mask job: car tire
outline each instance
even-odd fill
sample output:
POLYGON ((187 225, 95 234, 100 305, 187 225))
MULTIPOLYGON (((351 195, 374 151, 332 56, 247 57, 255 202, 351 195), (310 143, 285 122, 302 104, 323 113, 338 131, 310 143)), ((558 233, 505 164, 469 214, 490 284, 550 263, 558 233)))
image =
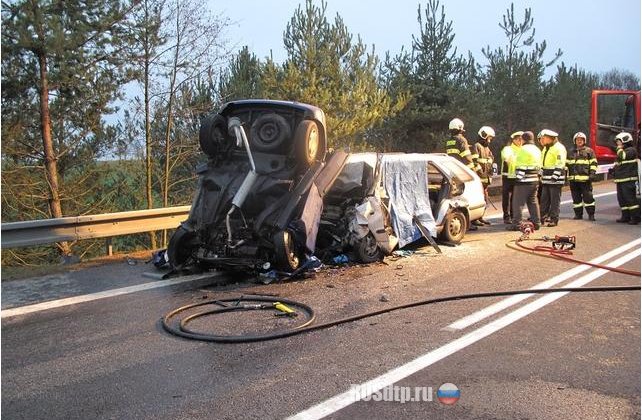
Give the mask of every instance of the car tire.
POLYGON ((278 269, 288 272, 292 272, 299 268, 301 264, 301 260, 300 255, 294 240, 294 235, 288 230, 284 230, 276 233, 273 237, 273 242, 275 249, 275 264, 278 269))
POLYGON ((170 266, 174 269, 179 269, 189 264, 194 261, 193 256, 193 252, 197 245, 196 242, 197 236, 195 232, 192 232, 186 229, 182 226, 179 226, 170 239, 167 250, 167 254, 170 266))
POLYGON ((365 263, 371 263, 381 261, 383 257, 383 252, 378 246, 375 237, 371 234, 373 233, 369 233, 359 240, 355 247, 356 254, 360 262, 365 263))
POLYGON ((199 133, 199 142, 201 150, 209 157, 213 157, 223 149, 233 143, 228 134, 227 123, 226 118, 219 114, 206 116, 202 121, 199 133))
POLYGON ((317 161, 321 161, 324 159, 326 152, 326 147, 325 140, 323 139, 316 122, 309 120, 303 120, 298 124, 294 137, 294 142, 295 154, 297 161, 303 164, 306 168, 311 166, 317 161))
POLYGON ((272 153, 277 152, 287 140, 291 138, 291 129, 289 124, 285 118, 275 113, 263 114, 255 120, 251 127, 251 135, 250 142, 252 149, 259 152, 272 153))
POLYGON ((440 238, 445 241, 455 244, 460 244, 465 235, 467 227, 467 219, 464 213, 458 210, 453 210, 446 215, 443 226, 443 229, 440 235, 440 238))

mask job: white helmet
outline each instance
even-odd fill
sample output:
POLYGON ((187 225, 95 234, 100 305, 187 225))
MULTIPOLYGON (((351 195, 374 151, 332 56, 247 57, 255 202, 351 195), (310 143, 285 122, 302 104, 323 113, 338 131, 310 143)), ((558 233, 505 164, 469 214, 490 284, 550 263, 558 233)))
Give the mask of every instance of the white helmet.
POLYGON ((457 118, 455 118, 449 122, 449 130, 455 130, 464 131, 464 123, 461 119, 457 118))
POLYGON ((586 143, 587 138, 585 134, 582 132, 578 132, 574 134, 573 138, 573 142, 575 143, 577 138, 583 138, 586 143))
POLYGON ((633 140, 632 135, 626 132, 623 132, 619 134, 615 137, 616 142, 618 140, 619 140, 623 143, 627 143, 632 141, 633 140))
POLYGON ((478 130, 478 135, 483 139, 487 139, 489 136, 494 138, 495 136, 495 132, 493 128, 489 126, 483 126, 478 130))
POLYGON ((555 132, 549 129, 543 129, 538 133, 537 138, 539 139, 545 136, 549 137, 554 138, 558 137, 558 133, 555 132))

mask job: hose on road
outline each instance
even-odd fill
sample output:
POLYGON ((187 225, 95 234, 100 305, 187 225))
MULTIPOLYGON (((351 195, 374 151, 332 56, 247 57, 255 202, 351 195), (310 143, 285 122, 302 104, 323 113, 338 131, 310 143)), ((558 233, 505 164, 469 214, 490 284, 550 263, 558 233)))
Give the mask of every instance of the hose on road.
MULTIPOLYGON (((305 304, 287 299, 265 296, 241 296, 237 298, 210 300, 185 305, 167 313, 161 320, 163 328, 171 334, 188 339, 222 343, 245 343, 272 340, 332 327, 399 310, 420 306, 459 300, 498 297, 525 294, 539 294, 569 292, 600 292, 639 291, 641 286, 599 286, 595 287, 535 289, 487 292, 447 296, 408 303, 320 324, 313 325, 315 314, 313 308, 305 304), (200 332, 190 328, 188 324, 196 319, 208 316, 239 311, 260 310, 270 310, 276 315, 292 315, 293 313, 284 313, 283 305, 298 309, 297 316, 303 313, 302 320, 298 325, 282 330, 260 334, 224 335, 200 332), (178 320, 178 315, 195 308, 215 304, 216 308, 193 313, 178 320)), ((549 238, 522 238, 505 243, 509 248, 534 255, 573 262, 628 275, 640 277, 640 272, 602 265, 569 257, 573 253, 566 249, 559 249, 552 246, 537 245, 531 248, 523 244, 527 241, 549 241, 549 238)))
POLYGON ((167 313, 161 320, 163 328, 169 333, 184 338, 202 341, 222 343, 245 343, 272 340, 324 329, 395 311, 426 305, 462 300, 528 294, 541 294, 567 292, 579 293, 586 292, 605 292, 640 291, 640 286, 601 286, 595 287, 541 289, 535 289, 487 292, 447 296, 413 302, 315 325, 311 325, 315 318, 314 310, 309 306, 302 303, 287 299, 273 297, 253 296, 242 296, 235 298, 203 301, 183 306, 167 313), (289 329, 263 334, 229 335, 221 335, 195 331, 189 328, 188 324, 195 319, 207 316, 237 311, 260 310, 272 310, 277 315, 279 310, 274 307, 279 303, 288 305, 293 308, 299 308, 304 314, 302 324, 289 329), (217 308, 194 313, 178 321, 174 319, 179 314, 194 308, 206 305, 217 305, 217 308))
POLYGON ((530 239, 513 240, 506 243, 506 246, 517 251, 524 252, 534 255, 562 260, 579 264, 588 265, 594 267, 622 274, 640 277, 641 273, 637 271, 630 270, 604 265, 569 257, 572 253, 570 251, 557 249, 550 246, 544 246, 540 245, 533 247, 529 247, 523 244, 523 242, 530 241, 548 241, 544 238, 528 238, 530 239))

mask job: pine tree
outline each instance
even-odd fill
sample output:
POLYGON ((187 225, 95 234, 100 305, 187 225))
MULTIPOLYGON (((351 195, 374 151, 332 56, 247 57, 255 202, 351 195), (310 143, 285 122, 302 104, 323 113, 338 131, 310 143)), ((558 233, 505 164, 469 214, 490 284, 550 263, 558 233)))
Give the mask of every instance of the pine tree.
POLYGON ((226 102, 239 99, 256 98, 263 97, 261 80, 262 72, 262 64, 255 54, 250 53, 248 46, 244 46, 229 64, 220 79, 218 89, 221 100, 221 102, 226 102))
POLYGON ((364 138, 365 131, 380 122, 393 108, 387 94, 377 83, 378 59, 373 49, 369 52, 360 38, 354 41, 348 29, 338 14, 332 24, 326 16, 326 3, 322 2, 320 7, 314 6, 311 0, 306 0, 305 6, 298 7, 287 26, 284 36, 284 43, 288 58, 281 67, 269 59, 265 66, 262 80, 265 96, 277 99, 294 100, 319 106, 326 112, 329 146, 350 146, 359 148, 368 147, 364 138))
POLYGON ((449 122, 454 116, 467 119, 470 93, 469 88, 474 88, 477 75, 475 62, 471 57, 467 60, 458 55, 454 42, 455 35, 452 26, 452 22, 446 19, 444 9, 437 0, 429 0, 423 11, 420 5, 417 10, 417 19, 420 31, 418 36, 413 35, 412 49, 409 53, 403 51, 392 59, 388 56, 383 66, 383 73, 386 86, 392 96, 407 95, 407 104, 397 116, 386 123, 382 129, 389 131, 381 137, 396 138, 397 142, 392 145, 392 150, 413 151, 439 151, 449 122))
POLYGON ((518 130, 536 130, 536 125, 542 120, 543 105, 543 78, 545 69, 559 59, 562 54, 561 50, 557 51, 549 62, 545 62, 546 40, 536 44, 534 22, 530 8, 525 8, 523 20, 519 23, 515 14, 513 3, 503 16, 503 20, 499 25, 506 35, 507 45, 493 49, 487 47, 481 50, 488 62, 485 74, 485 90, 487 97, 486 102, 490 116, 490 120, 496 124, 496 131, 508 133, 518 130))
POLYGON ((590 112, 590 105, 591 91, 597 88, 598 82, 598 76, 582 70, 576 66, 569 68, 562 62, 557 68, 557 72, 545 85, 544 94, 546 106, 541 113, 541 125, 551 125, 560 135, 561 141, 568 147, 573 146, 572 137, 575 132, 582 131, 588 135, 590 112))
MULTIPOLYGON (((80 203, 73 197, 87 191, 73 191, 73 185, 65 186, 65 175, 71 168, 75 168, 79 160, 95 159, 103 150, 106 137, 102 116, 113 111, 110 105, 120 94, 119 88, 127 82, 130 76, 125 65, 126 49, 129 39, 124 34, 124 23, 130 6, 118 0, 98 2, 83 2, 72 0, 22 0, 9 3, 2 2, 2 90, 3 122, 12 128, 9 137, 3 136, 3 143, 9 143, 9 149, 3 148, 3 158, 8 156, 21 167, 32 165, 43 168, 44 176, 43 191, 47 217, 59 218, 68 212, 67 208, 80 203)), ((58 244, 65 256, 71 252, 69 244, 58 244)), ((30 208, 44 210, 41 206, 29 204, 30 208)))

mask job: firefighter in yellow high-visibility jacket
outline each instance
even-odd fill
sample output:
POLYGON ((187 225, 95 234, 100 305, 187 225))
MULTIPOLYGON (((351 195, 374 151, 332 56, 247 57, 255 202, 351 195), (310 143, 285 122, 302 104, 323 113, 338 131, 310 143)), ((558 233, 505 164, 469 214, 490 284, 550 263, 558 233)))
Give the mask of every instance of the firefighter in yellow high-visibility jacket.
POLYGON ((501 165, 502 187, 502 207, 504 224, 511 224, 513 216, 512 211, 512 199, 515 182, 515 164, 516 156, 523 142, 522 136, 524 131, 517 131, 511 134, 511 138, 507 145, 502 148, 501 153, 501 165))
POLYGON ((559 219, 561 196, 561 191, 565 182, 565 178, 567 151, 563 144, 558 139, 558 133, 548 129, 544 129, 538 134, 538 138, 543 146, 542 153, 542 173, 541 180, 542 186, 541 205, 540 210, 544 226, 551 227, 557 226, 559 219))
POLYGON ((541 151, 534 143, 534 136, 532 132, 527 131, 522 134, 523 143, 516 155, 515 164, 515 175, 516 175, 512 202, 513 216, 512 225, 507 226, 507 230, 519 231, 522 220, 523 207, 527 206, 529 213, 529 219, 533 224, 536 231, 540 228, 540 210, 537 198, 538 185, 540 176, 539 175, 541 168, 541 151))

